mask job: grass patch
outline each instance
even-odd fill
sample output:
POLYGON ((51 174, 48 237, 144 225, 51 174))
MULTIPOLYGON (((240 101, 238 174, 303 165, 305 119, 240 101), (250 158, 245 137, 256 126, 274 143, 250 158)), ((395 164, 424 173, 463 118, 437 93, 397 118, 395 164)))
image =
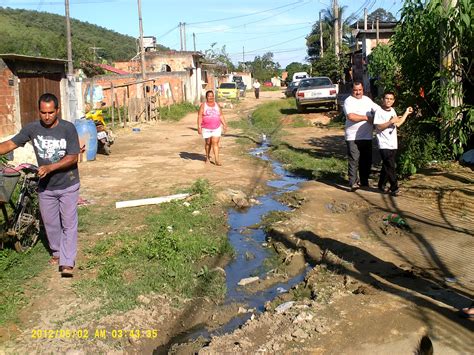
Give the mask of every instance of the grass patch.
POLYGON ((271 152, 271 155, 278 160, 285 164, 285 168, 290 171, 308 178, 321 179, 330 179, 333 181, 344 181, 347 169, 347 163, 344 159, 340 159, 333 157, 329 158, 321 157, 317 157, 308 152, 304 152, 291 150, 287 145, 276 145, 271 152))
POLYGON ((282 91, 283 89, 282 87, 274 86, 265 86, 261 85, 260 88, 261 93, 263 91, 282 91))
MULTIPOLYGON (((15 250, 9 249, 0 250, 0 325, 13 321, 17 321, 18 310, 28 303, 28 297, 25 292, 27 285, 47 267, 47 261, 50 255, 42 243, 38 243, 35 247, 25 254, 18 254, 15 250)), ((36 288, 38 284, 32 286, 36 288)))
POLYGON ((100 298, 104 312, 125 311, 137 306, 137 296, 156 292, 187 297, 208 296, 218 300, 225 295, 225 281, 222 275, 201 265, 207 257, 218 257, 232 253, 232 248, 226 237, 225 219, 218 216, 219 212, 213 204, 213 195, 207 181, 198 180, 190 190, 199 194, 186 205, 180 200, 161 205, 159 213, 149 215, 145 220, 146 227, 139 231, 131 231, 112 236, 105 237, 85 251, 87 258, 85 268, 94 270, 95 278, 81 280, 75 284, 76 290, 85 298, 100 298))
POLYGON ((194 105, 190 103, 186 102, 187 103, 173 104, 175 105, 165 106, 161 107, 159 111, 160 117, 161 120, 172 121, 178 121, 188 114, 188 113, 195 112, 199 111, 199 106, 194 105))
POLYGON ((297 116, 293 118, 292 119, 291 127, 297 128, 306 127, 313 127, 313 124, 308 120, 301 116, 297 116))
POLYGON ((256 130, 259 133, 265 133, 266 135, 274 137, 277 136, 282 126, 281 119, 283 116, 283 112, 293 108, 294 106, 294 99, 288 99, 269 102, 261 105, 253 112, 250 121, 252 128, 256 130))

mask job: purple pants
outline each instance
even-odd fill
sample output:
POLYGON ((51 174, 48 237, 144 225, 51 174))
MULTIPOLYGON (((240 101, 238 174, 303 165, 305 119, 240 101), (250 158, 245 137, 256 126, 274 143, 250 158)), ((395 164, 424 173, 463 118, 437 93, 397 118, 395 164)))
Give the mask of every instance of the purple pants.
POLYGON ((65 189, 59 190, 46 190, 39 192, 39 205, 49 244, 53 256, 59 257, 59 266, 65 266, 74 267, 77 251, 78 227, 78 217, 77 208, 79 196, 79 183, 65 189))

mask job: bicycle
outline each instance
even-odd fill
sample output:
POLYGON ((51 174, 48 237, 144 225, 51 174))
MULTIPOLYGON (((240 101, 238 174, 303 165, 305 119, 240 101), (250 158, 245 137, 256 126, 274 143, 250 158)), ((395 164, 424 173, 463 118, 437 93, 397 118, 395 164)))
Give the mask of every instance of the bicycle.
POLYGON ((6 242, 13 242, 16 251, 22 253, 27 251, 35 245, 38 239, 40 230, 40 215, 38 203, 37 192, 38 182, 39 178, 37 174, 38 169, 35 165, 29 164, 22 164, 15 168, 5 166, 0 169, 0 207, 2 211, 3 221, 0 226, 0 250, 6 242))

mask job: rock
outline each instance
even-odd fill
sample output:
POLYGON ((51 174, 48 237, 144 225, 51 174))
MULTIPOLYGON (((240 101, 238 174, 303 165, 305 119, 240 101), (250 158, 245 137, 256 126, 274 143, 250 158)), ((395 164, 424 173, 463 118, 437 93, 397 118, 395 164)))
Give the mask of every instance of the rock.
POLYGON ((252 253, 248 251, 246 251, 245 254, 245 259, 247 260, 251 260, 255 259, 255 255, 252 253))
POLYGON ((294 338, 301 339, 305 339, 309 337, 309 336, 306 332, 299 328, 293 332, 292 335, 294 338))
POLYGON ((143 295, 139 295, 137 298, 137 301, 140 303, 145 304, 149 304, 151 302, 150 298, 147 297, 143 295))
POLYGON ((220 273, 221 274, 225 277, 226 277, 226 273, 224 269, 220 267, 216 267, 211 270, 211 271, 220 273))
POLYGON ((192 215, 195 216, 199 215, 202 213, 200 211, 196 210, 192 212, 192 215))
POLYGON ((190 203, 186 201, 184 203, 183 201, 183 205, 186 207, 189 207, 190 205, 190 203))
POLYGON ((299 314, 298 315, 294 320, 293 323, 300 323, 306 321, 310 321, 315 317, 311 314, 306 312, 303 312, 299 314))
POLYGON ((275 308, 275 312, 279 314, 283 313, 291 308, 292 308, 295 303, 295 301, 289 301, 284 303, 279 305, 279 306, 275 308))
POLYGON ((245 313, 249 313, 249 309, 248 311, 247 309, 243 307, 239 307, 238 309, 238 313, 240 314, 245 313))
POLYGON ((250 284, 259 280, 259 277, 257 276, 253 277, 252 277, 241 279, 238 283, 239 286, 244 286, 250 284))
POLYGON ((248 201, 253 205, 261 205, 261 202, 253 198, 252 198, 248 201))
POLYGON ((231 198, 233 199, 232 200, 238 208, 246 208, 250 206, 250 205, 249 201, 245 198, 243 198, 239 196, 235 196, 231 198))

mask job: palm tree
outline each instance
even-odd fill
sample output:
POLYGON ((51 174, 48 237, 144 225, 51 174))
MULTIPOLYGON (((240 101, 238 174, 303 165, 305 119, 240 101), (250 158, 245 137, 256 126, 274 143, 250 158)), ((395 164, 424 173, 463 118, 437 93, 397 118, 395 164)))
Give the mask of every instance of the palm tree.
MULTIPOLYGON (((352 14, 343 19, 346 12, 347 6, 340 6, 339 9, 339 17, 344 20, 339 22, 340 26, 339 32, 340 40, 340 44, 344 43, 349 46, 353 40, 350 26, 351 23, 357 20, 356 14, 352 14)), ((335 16, 334 12, 333 7, 328 7, 322 11, 323 17, 322 21, 324 22, 323 27, 323 32, 325 26, 332 34, 334 31, 335 16)))

